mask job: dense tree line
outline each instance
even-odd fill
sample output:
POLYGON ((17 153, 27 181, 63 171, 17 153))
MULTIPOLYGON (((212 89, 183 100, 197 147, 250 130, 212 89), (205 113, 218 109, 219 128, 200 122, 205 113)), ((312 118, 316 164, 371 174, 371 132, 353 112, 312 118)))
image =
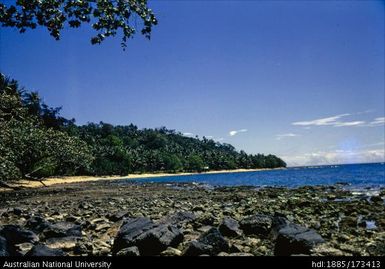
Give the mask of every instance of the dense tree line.
POLYGON ((165 171, 170 172, 214 170, 245 168, 273 168, 286 166, 285 162, 273 155, 252 155, 236 151, 232 145, 218 142, 204 137, 201 139, 184 136, 180 133, 173 130, 169 130, 164 127, 156 129, 139 129, 133 124, 125 126, 116 126, 106 123, 91 123, 81 126, 76 125, 74 120, 69 120, 59 116, 60 108, 52 108, 43 103, 37 93, 26 91, 18 86, 16 81, 8 79, 1 73, 0 80, 0 180, 23 178, 27 176, 42 177, 57 175, 78 175, 82 174, 99 175, 125 175, 132 173, 165 171))
POLYGON ((60 108, 50 108, 41 101, 37 93, 33 93, 20 89, 16 81, 7 79, 4 75, 0 74, 0 179, 2 180, 22 178, 28 176, 40 177, 55 175, 72 175, 86 173, 91 166, 93 159, 90 148, 86 143, 75 136, 69 135, 65 130, 69 124, 73 124, 72 121, 67 120, 59 116, 60 108))

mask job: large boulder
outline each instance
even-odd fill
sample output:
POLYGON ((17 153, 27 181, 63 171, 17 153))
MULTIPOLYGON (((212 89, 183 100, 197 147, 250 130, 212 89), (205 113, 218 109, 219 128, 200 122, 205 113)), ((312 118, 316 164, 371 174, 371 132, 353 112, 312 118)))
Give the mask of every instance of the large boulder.
POLYGON ((4 237, 0 236, 0 257, 10 256, 9 255, 8 248, 6 239, 4 237))
POLYGON ((272 221, 272 227, 271 231, 272 239, 274 240, 278 237, 279 233, 280 230, 290 224, 290 222, 284 215, 276 213, 273 218, 272 221))
POLYGON ((156 255, 169 247, 176 247, 182 242, 184 237, 182 232, 174 225, 160 225, 143 233, 135 239, 135 243, 139 250, 141 254, 146 256, 151 255, 156 255))
POLYGON ((239 228, 239 222, 234 219, 229 217, 225 217, 221 224, 219 226, 219 230, 222 235, 230 237, 235 237, 240 235, 241 233, 240 229, 239 228))
POLYGON ((26 252, 26 256, 67 256, 67 254, 63 251, 59 249, 53 249, 41 244, 37 244, 39 245, 35 245, 27 254, 26 252))
POLYGON ((0 236, 2 236, 6 239, 8 246, 11 246, 22 243, 35 243, 39 241, 39 239, 37 235, 33 232, 29 230, 27 230, 17 225, 5 225, 1 231, 0 232, 0 236))
POLYGON ((267 237, 270 233, 272 227, 273 219, 271 216, 269 216, 261 214, 257 214, 255 215, 249 216, 244 219, 240 222, 240 227, 246 235, 252 235, 250 234, 258 235, 263 237, 267 237))
POLYGON ((196 241, 192 241, 185 250, 183 255, 188 256, 208 255, 213 256, 218 254, 221 252, 225 252, 229 250, 229 245, 225 238, 222 235, 217 228, 212 228, 206 232, 202 235, 196 241))
POLYGON ((275 245, 274 254, 278 256, 286 256, 294 254, 310 254, 312 248, 318 244, 326 242, 315 230, 295 224, 291 223, 279 229, 275 245))
POLYGON ((124 222, 120 229, 116 238, 115 238, 112 250, 113 254, 117 254, 121 250, 133 246, 137 246, 140 252, 140 254, 145 256, 158 254, 169 247, 175 247, 183 241, 183 234, 176 226, 168 224, 156 224, 147 218, 138 218, 134 219, 129 219, 124 222))
POLYGON ((123 223, 114 241, 112 249, 113 254, 117 254, 121 250, 128 247, 135 245, 135 240, 139 235, 148 230, 154 227, 155 225, 150 219, 142 217, 138 218, 126 219, 123 223))
POLYGON ((284 227, 288 225, 289 225, 290 222, 289 221, 284 214, 275 213, 272 219, 272 223, 273 229, 278 230, 279 230, 284 227))
POLYGON ((217 228, 212 228, 209 230, 200 237, 198 241, 204 244, 209 245, 213 247, 212 253, 210 254, 216 254, 222 251, 226 251, 230 248, 228 243, 222 235, 217 228))
POLYGON ((44 229, 42 233, 46 239, 50 238, 65 237, 71 236, 80 237, 82 236, 81 230, 81 226, 68 222, 61 222, 54 224, 50 224, 44 229))

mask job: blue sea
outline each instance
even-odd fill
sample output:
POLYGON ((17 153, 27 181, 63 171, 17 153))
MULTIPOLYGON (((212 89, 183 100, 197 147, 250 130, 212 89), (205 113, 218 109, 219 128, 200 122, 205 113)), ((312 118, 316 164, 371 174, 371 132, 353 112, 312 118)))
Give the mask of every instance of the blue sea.
MULTIPOLYGON (((202 174, 193 175, 173 176, 146 178, 134 180, 141 183, 151 182, 186 183, 192 182, 214 186, 249 186, 264 187, 271 186, 276 187, 280 186, 293 188, 308 185, 332 185, 337 183, 356 188, 381 188, 385 187, 385 167, 384 163, 372 163, 370 164, 358 164, 336 165, 315 166, 301 167, 293 167, 284 169, 234 173, 202 174)), ((132 178, 128 181, 132 182, 132 178)))

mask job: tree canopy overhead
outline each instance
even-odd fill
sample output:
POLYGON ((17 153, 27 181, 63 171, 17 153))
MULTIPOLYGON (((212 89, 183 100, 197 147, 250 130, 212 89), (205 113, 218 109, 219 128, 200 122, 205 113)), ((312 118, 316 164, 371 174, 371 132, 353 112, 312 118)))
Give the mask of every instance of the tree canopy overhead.
POLYGON ((138 27, 145 37, 150 38, 152 27, 157 24, 157 20, 152 10, 148 7, 147 0, 17 0, 10 4, 0 3, 0 22, 3 27, 12 27, 16 28, 22 33, 29 29, 34 29, 39 26, 45 27, 56 40, 60 40, 60 33, 66 25, 73 28, 77 28, 86 23, 90 24, 96 33, 91 39, 91 44, 100 44, 106 37, 115 36, 121 31, 122 39, 121 45, 125 49, 127 40, 136 33, 138 27))

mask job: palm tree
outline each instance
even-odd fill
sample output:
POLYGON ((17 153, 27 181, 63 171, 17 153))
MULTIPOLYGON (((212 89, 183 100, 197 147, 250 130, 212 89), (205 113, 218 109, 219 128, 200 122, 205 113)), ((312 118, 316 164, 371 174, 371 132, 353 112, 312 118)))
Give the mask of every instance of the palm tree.
POLYGON ((23 98, 23 102, 25 106, 28 110, 29 114, 39 116, 41 115, 42 108, 41 105, 41 99, 38 93, 36 92, 28 92, 24 94, 23 98))
POLYGON ((22 119, 24 116, 21 99, 21 96, 24 90, 19 88, 17 81, 8 78, 4 74, 0 73, 0 120, 10 120, 11 118, 22 119))

